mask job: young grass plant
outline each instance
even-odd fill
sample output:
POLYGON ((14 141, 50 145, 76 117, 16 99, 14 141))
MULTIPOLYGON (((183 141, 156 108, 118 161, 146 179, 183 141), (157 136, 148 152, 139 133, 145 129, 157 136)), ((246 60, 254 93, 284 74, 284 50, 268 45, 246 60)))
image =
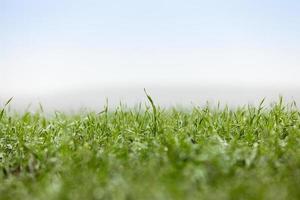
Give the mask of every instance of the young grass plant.
POLYGON ((300 199, 300 113, 295 103, 285 104, 281 98, 278 103, 265 107, 263 99, 258 107, 246 106, 233 109, 207 106, 194 108, 188 111, 174 108, 168 109, 159 109, 145 90, 146 95, 152 110, 142 108, 141 104, 135 109, 127 108, 122 105, 114 110, 108 109, 108 103, 101 113, 93 112, 71 114, 56 112, 46 116, 42 110, 34 113, 27 112, 23 114, 9 112, 4 110, 11 100, 7 101, 1 112, 0 129, 0 199, 131 199, 271 199, 300 199))

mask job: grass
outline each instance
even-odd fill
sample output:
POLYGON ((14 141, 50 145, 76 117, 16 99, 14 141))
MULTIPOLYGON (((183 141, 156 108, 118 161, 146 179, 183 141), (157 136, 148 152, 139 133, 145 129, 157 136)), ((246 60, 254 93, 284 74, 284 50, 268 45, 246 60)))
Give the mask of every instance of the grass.
POLYGON ((21 114, 1 110, 0 121, 0 199, 107 199, 210 199, 300 199, 300 113, 295 104, 285 104, 282 100, 265 108, 262 102, 258 107, 246 106, 233 109, 207 106, 186 111, 181 109, 163 109, 155 105, 151 97, 147 95, 151 107, 139 106, 132 108, 121 107, 110 111, 107 106, 101 113, 91 112, 72 114, 56 112, 49 116, 40 111, 33 113, 26 112, 21 114))

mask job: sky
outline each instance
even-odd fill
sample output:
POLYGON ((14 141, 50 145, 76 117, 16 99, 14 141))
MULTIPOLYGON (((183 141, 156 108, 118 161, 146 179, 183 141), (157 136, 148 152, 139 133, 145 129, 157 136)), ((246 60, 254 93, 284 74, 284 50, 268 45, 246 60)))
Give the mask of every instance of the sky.
POLYGON ((49 1, 31 0, 0 0, 0 90, 2 94, 9 95, 25 94, 30 95, 37 95, 55 93, 78 88, 99 87, 141 85, 210 85, 219 86, 284 87, 290 88, 300 87, 300 80, 298 76, 300 69, 300 1, 294 0, 212 0, 208 1, 194 0, 155 0, 149 1, 127 0, 115 0, 107 1, 97 0, 53 0, 49 1))

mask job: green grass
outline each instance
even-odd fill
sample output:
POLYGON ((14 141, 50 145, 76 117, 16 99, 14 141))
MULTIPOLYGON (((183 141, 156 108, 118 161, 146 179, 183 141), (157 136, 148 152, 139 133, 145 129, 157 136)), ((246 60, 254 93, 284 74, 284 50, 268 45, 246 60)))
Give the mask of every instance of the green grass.
POLYGON ((101 113, 87 112, 75 114, 67 114, 56 112, 49 116, 41 112, 18 114, 1 109, 0 122, 0 199, 81 199, 163 199, 271 199, 300 199, 300 113, 295 104, 286 104, 281 101, 263 109, 263 103, 258 107, 246 106, 233 109, 207 106, 186 111, 181 109, 163 109, 156 106, 149 95, 150 107, 140 106, 133 108, 120 107, 114 110, 104 109, 101 113))

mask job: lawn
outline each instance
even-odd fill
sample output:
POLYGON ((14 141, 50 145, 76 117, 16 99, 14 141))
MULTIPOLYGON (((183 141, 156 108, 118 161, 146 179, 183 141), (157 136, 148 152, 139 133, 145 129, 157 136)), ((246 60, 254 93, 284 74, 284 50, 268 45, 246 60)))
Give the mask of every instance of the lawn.
POLYGON ((152 99, 148 96, 148 102, 129 109, 122 105, 114 109, 106 107, 100 112, 81 112, 70 114, 60 112, 44 113, 42 109, 35 112, 16 113, 5 108, 0 113, 0 199, 73 199, 147 199, 151 200, 160 199, 164 200, 173 199, 273 199, 300 199, 300 113, 295 103, 285 103, 281 100, 269 106, 262 102, 259 106, 243 106, 231 109, 225 106, 206 106, 187 109, 177 108, 163 109, 153 103, 152 99))

